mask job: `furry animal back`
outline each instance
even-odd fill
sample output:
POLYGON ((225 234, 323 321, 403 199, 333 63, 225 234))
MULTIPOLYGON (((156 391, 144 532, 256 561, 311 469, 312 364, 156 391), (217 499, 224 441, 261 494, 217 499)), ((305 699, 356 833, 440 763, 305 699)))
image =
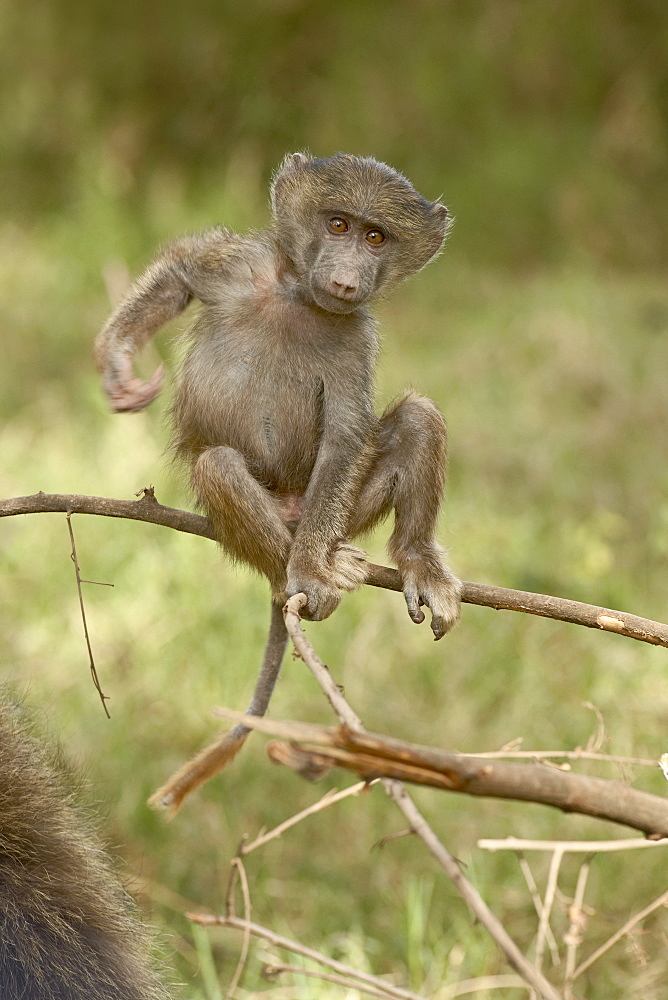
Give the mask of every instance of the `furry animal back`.
POLYGON ((68 783, 54 763, 54 754, 33 737, 23 719, 21 710, 0 698, 0 997, 4 1000, 167 1000, 167 995, 148 966, 146 951, 146 937, 112 868, 86 818, 73 805, 68 783))

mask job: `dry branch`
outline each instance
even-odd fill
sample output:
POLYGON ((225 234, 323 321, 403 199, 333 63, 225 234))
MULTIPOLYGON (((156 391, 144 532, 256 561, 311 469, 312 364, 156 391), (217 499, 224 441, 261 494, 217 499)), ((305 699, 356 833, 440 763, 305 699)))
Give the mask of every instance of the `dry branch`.
POLYGON ((259 835, 250 843, 242 843, 239 849, 239 855, 243 857, 263 846, 270 841, 278 838, 286 831, 312 815, 332 806, 343 799, 353 796, 357 796, 367 791, 370 787, 369 783, 363 781, 339 791, 331 789, 319 800, 308 807, 295 814, 272 829, 259 835))
POLYGON ((594 952, 576 968, 572 975, 572 981, 579 977, 619 940, 627 934, 639 923, 657 909, 663 906, 668 906, 668 890, 658 897, 641 911, 632 917, 617 931, 594 952))
POLYGON ((425 1000, 421 996, 349 966, 322 953, 303 945, 299 942, 282 936, 268 928, 250 921, 243 920, 233 915, 219 916, 211 916, 206 914, 188 913, 188 918, 193 922, 203 926, 225 926, 247 932, 262 939, 275 946, 301 956, 333 970, 339 974, 383 991, 396 1000, 425 1000))
MULTIPOLYGON (((385 790, 395 802, 408 821, 411 829, 423 842, 475 916, 496 943, 513 969, 545 1000, 562 1000, 561 995, 526 958, 474 886, 463 873, 457 860, 438 838, 409 795, 401 782, 390 779, 383 779, 385 790)), ((358 736, 365 735, 364 727, 356 714, 348 704, 330 674, 307 639, 301 627, 299 612, 308 599, 303 593, 290 598, 283 609, 287 629, 300 655, 310 670, 333 707, 343 726, 358 736)))
POLYGON ((223 714, 259 730, 292 741, 288 743, 270 743, 268 749, 271 758, 309 777, 316 777, 335 766, 350 770, 367 780, 384 777, 470 795, 532 802, 553 806, 565 812, 574 812, 617 823, 639 830, 654 840, 668 836, 668 799, 632 788, 617 779, 592 777, 537 764, 517 764, 460 754, 412 743, 380 734, 356 731, 347 726, 331 727, 291 722, 277 722, 218 710, 223 714))
MULTIPOLYGON (((462 599, 465 603, 488 607, 498 610, 513 610, 613 632, 647 643, 668 647, 668 625, 623 612, 555 597, 465 581, 462 599)), ((43 512, 81 513, 131 519, 157 524, 210 539, 214 538, 212 526, 205 517, 181 510, 161 505, 155 498, 152 487, 142 491, 142 497, 135 501, 98 497, 38 493, 30 496, 0 500, 0 517, 43 512)), ((368 585, 395 591, 401 591, 401 581, 398 571, 369 563, 368 585)))
POLYGON ((589 840, 584 841, 544 840, 535 840, 510 837, 502 839, 490 839, 482 838, 477 841, 477 847, 492 852, 499 850, 550 852, 560 850, 564 853, 578 853, 593 854, 601 852, 607 853, 625 850, 655 848, 668 845, 668 839, 652 840, 638 838, 616 839, 599 841, 589 840))

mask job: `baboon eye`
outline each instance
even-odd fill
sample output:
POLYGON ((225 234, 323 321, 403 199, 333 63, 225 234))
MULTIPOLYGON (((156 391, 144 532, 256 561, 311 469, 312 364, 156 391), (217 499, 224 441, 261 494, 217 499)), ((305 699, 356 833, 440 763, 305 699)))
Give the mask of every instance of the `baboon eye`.
POLYGON ((329 230, 334 233, 339 234, 347 232, 349 228, 348 222, 344 219, 339 217, 334 217, 329 220, 328 225, 329 230))
POLYGON ((365 235, 365 239, 369 244, 377 246, 381 244, 385 241, 385 236, 383 232, 377 229, 370 229, 365 235))

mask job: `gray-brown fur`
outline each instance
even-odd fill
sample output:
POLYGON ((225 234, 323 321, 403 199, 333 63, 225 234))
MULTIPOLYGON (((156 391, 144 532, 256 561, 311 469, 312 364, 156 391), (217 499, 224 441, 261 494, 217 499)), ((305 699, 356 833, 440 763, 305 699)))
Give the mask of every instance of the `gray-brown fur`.
POLYGON ((337 607, 343 590, 355 589, 365 578, 363 553, 348 543, 394 510, 396 522, 389 549, 402 575, 409 614, 416 623, 424 620, 421 603, 431 608, 434 637, 439 639, 459 618, 460 584, 445 566, 434 536, 443 490, 447 439, 442 417, 432 402, 410 393, 377 418, 372 407, 377 334, 366 305, 383 289, 425 266, 441 248, 448 226, 447 209, 422 197, 405 178, 384 163, 342 154, 323 160, 295 154, 285 159, 272 184, 273 225, 266 231, 240 237, 222 228, 174 242, 157 258, 108 322, 96 343, 97 359, 112 406, 117 410, 137 410, 147 405, 159 390, 160 371, 146 384, 133 377, 131 360, 135 350, 195 297, 204 305, 189 335, 189 348, 179 375, 173 407, 174 450, 190 467, 194 493, 211 520, 224 550, 268 577, 275 603, 299 591, 307 595, 306 617, 324 619, 337 607))
MULTIPOLYGON (((250 731, 244 724, 238 723, 190 760, 171 776, 167 783, 154 794, 149 801, 152 806, 166 810, 171 816, 178 810, 185 797, 216 774, 233 759, 242 747, 250 731)), ((281 604, 272 601, 269 635, 262 665, 252 699, 247 709, 247 715, 263 716, 266 712, 278 677, 288 638, 283 617, 281 604)))
POLYGON ((110 865, 85 817, 73 806, 66 782, 53 764, 53 750, 47 751, 28 731, 17 710, 4 700, 0 701, 0 997, 4 1000, 165 1000, 166 995, 147 965, 145 936, 110 865))

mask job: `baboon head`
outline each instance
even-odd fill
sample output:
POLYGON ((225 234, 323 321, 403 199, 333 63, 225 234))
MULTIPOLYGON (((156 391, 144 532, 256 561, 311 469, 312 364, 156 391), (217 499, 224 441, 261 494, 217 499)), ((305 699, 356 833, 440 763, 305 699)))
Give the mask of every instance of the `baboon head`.
POLYGON ((438 202, 431 202, 422 197, 407 179, 390 167, 374 159, 339 153, 330 158, 313 158, 301 153, 286 156, 274 179, 271 192, 276 235, 281 247, 294 266, 303 291, 321 308, 336 313, 350 312, 367 302, 384 284, 393 283, 425 266, 441 249, 449 224, 447 208, 438 202))

